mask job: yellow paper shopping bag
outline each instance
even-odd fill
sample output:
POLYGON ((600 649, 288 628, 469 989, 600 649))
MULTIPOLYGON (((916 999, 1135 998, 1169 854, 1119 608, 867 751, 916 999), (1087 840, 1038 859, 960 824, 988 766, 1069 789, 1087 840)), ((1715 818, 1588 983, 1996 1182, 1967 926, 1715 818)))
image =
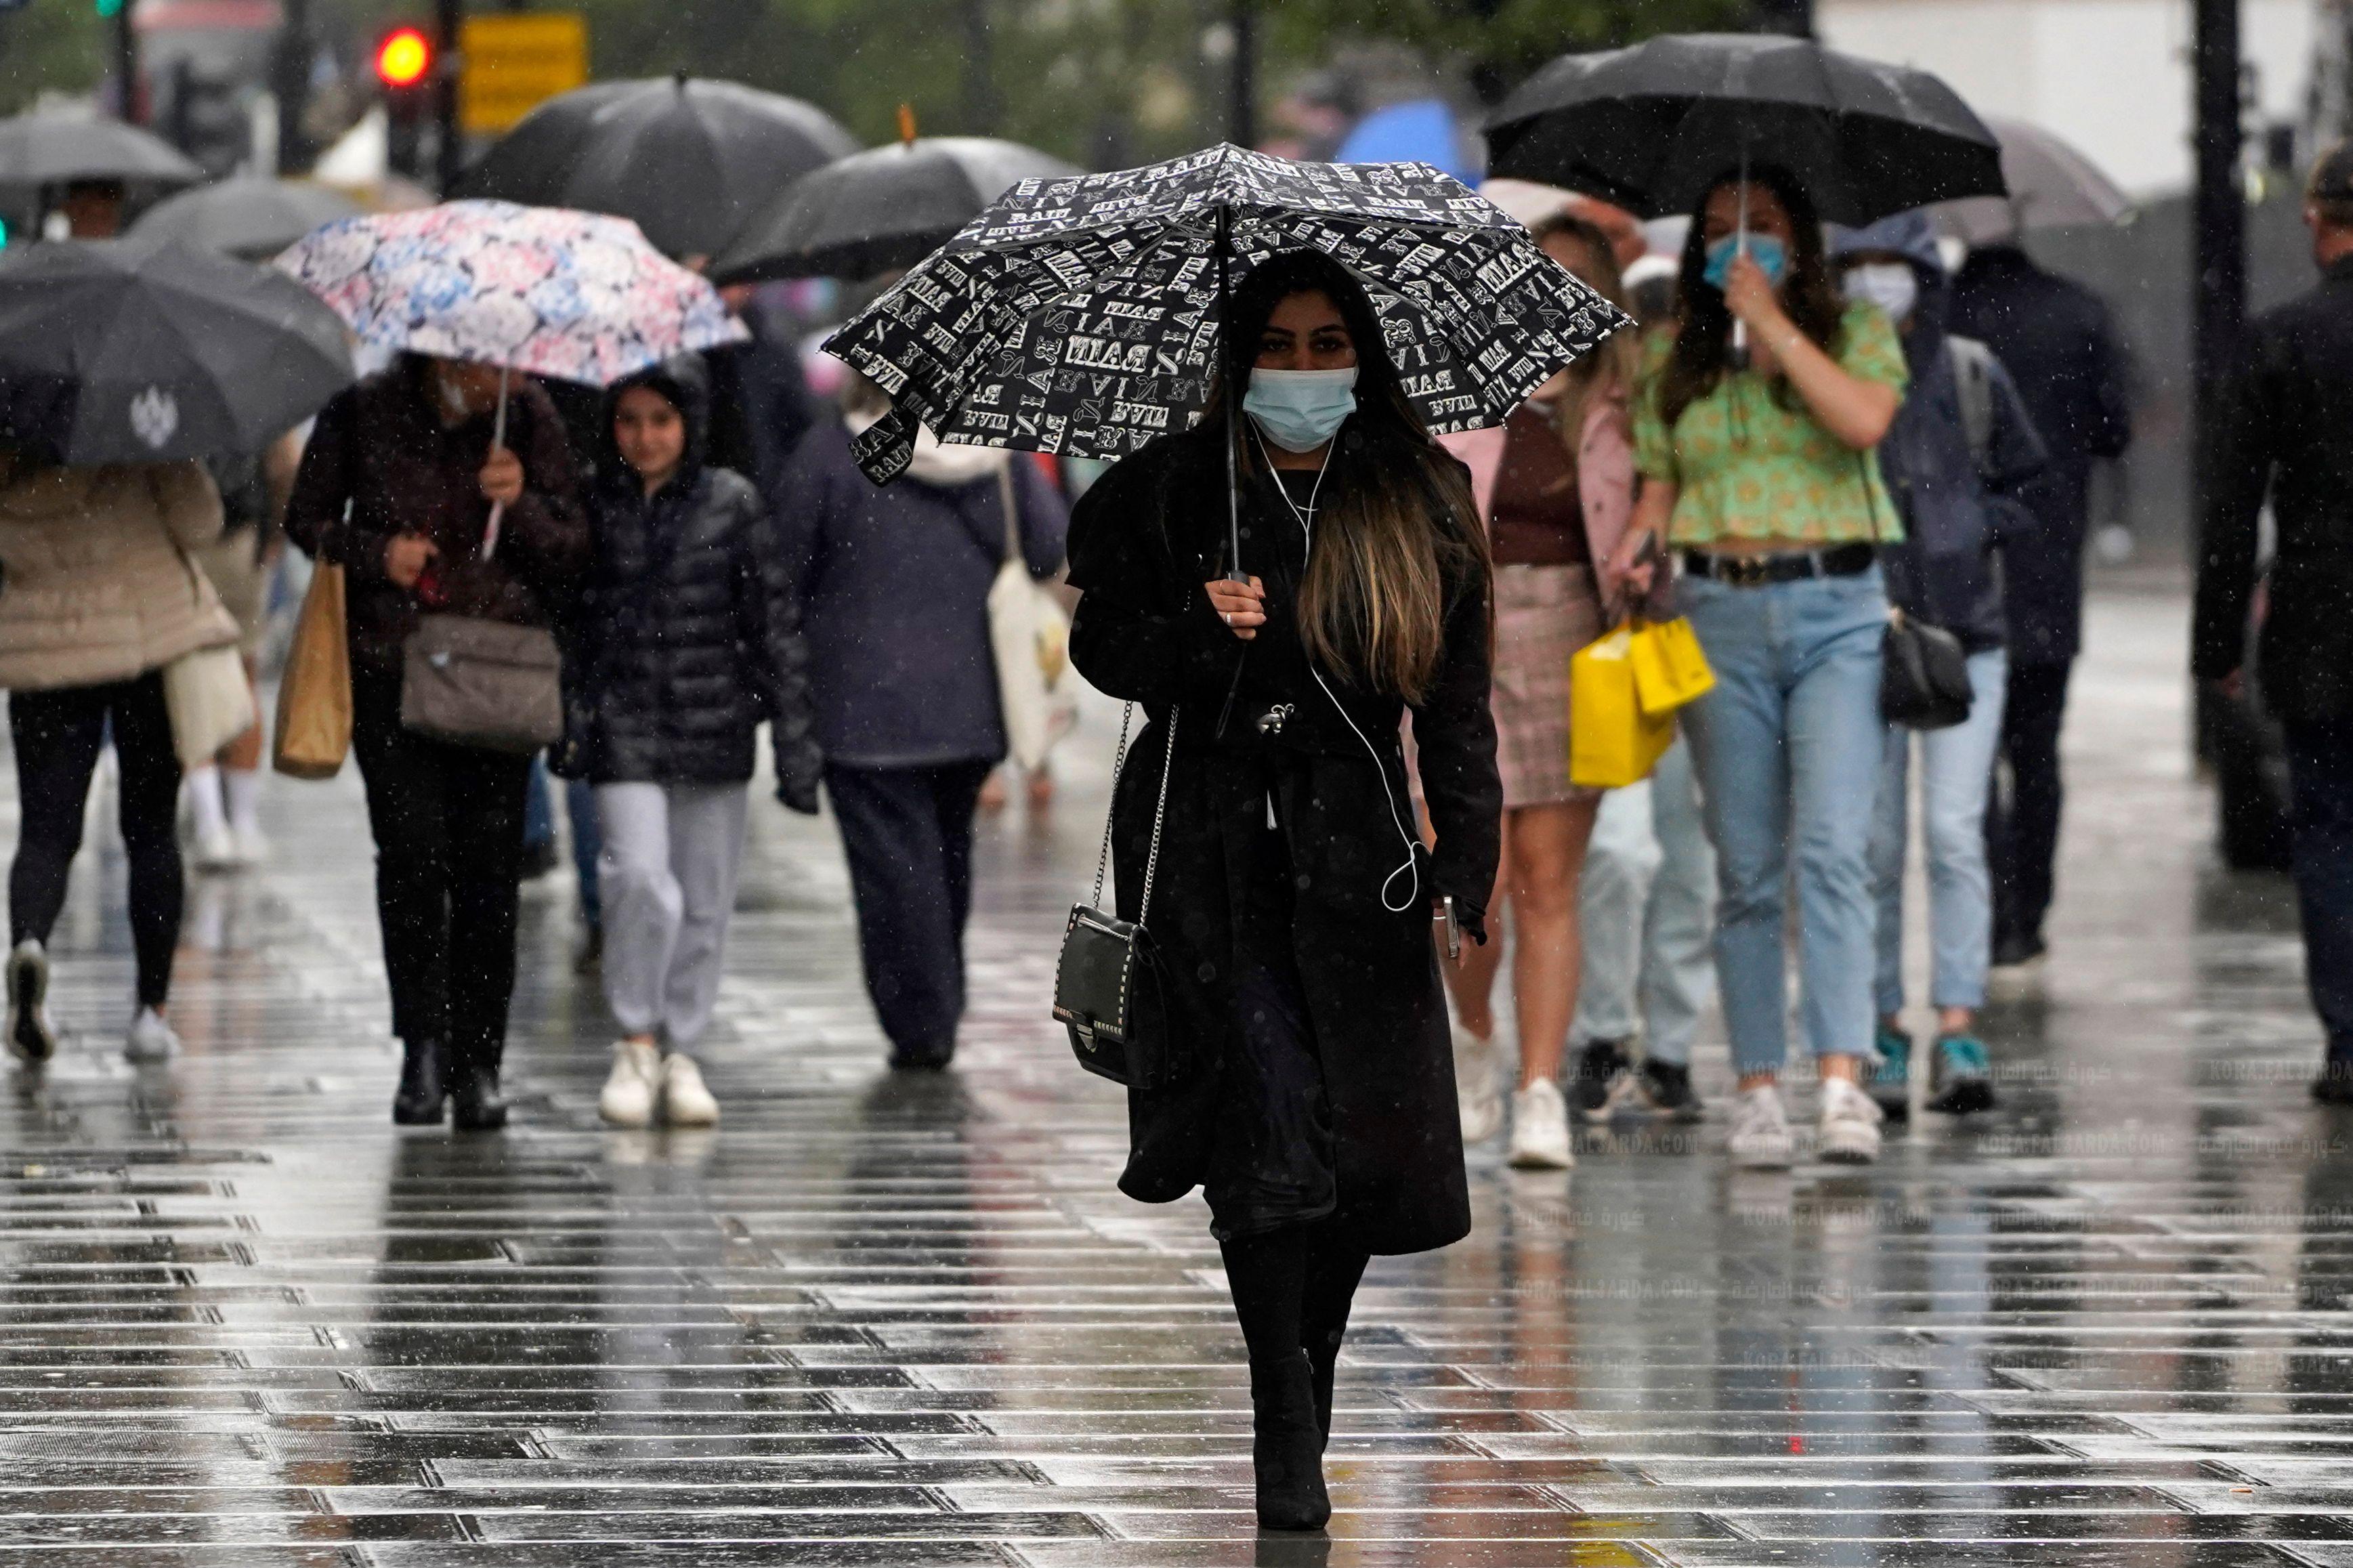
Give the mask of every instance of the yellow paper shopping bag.
POLYGON ((1638 698, 1630 630, 1622 626, 1585 647, 1572 658, 1570 670, 1571 783, 1582 787, 1618 788, 1646 778, 1674 738, 1674 721, 1671 713, 1647 714, 1638 698))
POLYGON ((1638 625, 1631 632, 1630 653, 1638 700, 1644 713, 1663 717, 1705 694, 1715 685, 1715 678, 1688 618, 1679 617, 1668 621, 1638 625))

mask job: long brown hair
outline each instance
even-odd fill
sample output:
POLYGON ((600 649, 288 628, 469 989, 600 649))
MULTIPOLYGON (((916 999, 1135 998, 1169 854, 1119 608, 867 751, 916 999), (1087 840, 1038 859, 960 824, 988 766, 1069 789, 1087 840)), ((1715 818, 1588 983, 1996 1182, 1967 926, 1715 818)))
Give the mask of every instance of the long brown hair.
MULTIPOLYGON (((1265 326, 1282 299, 1307 291, 1324 294, 1340 312, 1357 354, 1356 407, 1337 437, 1339 460, 1332 462, 1302 585, 1297 618, 1304 648, 1318 665, 1356 685, 1418 701, 1427 694, 1443 653, 1449 580, 1466 584, 1485 601, 1491 572, 1486 541, 1462 468, 1431 437, 1404 393, 1374 310, 1361 286, 1343 266, 1319 252, 1282 252, 1256 268, 1236 291, 1223 335, 1223 363, 1204 424, 1218 429, 1229 387, 1245 386, 1265 326)), ((1245 420, 1238 420, 1244 472, 1271 479, 1245 420)))
MULTIPOLYGON (((1712 185, 1695 210, 1682 254, 1678 287, 1681 310, 1672 349, 1660 384, 1660 414, 1671 431, 1690 405, 1712 393, 1727 368, 1732 318, 1722 290, 1705 280, 1707 244, 1704 222, 1706 205, 1717 191, 1741 184, 1737 176, 1726 174, 1712 185)), ((1810 340, 1835 358, 1841 347, 1844 302, 1830 276, 1818 210, 1799 182, 1777 165, 1751 169, 1746 183, 1767 188, 1777 197, 1789 219, 1793 234, 1788 266, 1778 291, 1792 322, 1810 340)), ((1776 397, 1788 398, 1787 384, 1776 389, 1776 397)))
MULTIPOLYGON (((1630 330, 1612 333, 1567 367, 1566 393, 1555 404, 1555 425, 1568 452, 1576 453, 1582 437, 1585 416, 1594 395, 1628 395, 1633 387, 1640 361, 1640 334, 1630 330)), ((1556 236, 1572 239, 1586 251, 1589 268, 1577 276, 1612 304, 1627 310, 1623 280, 1610 239, 1599 226, 1572 213, 1561 212, 1541 221, 1531 232, 1539 247, 1556 236)))

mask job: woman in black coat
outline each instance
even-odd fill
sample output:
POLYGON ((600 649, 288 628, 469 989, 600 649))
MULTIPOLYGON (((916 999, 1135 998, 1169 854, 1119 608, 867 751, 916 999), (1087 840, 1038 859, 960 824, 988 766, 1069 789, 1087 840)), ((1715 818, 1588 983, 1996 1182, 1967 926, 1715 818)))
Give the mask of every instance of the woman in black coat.
POLYGON ((709 386, 701 361, 686 355, 617 384, 607 395, 589 510, 596 553, 566 653, 568 725, 558 772, 593 784, 601 834, 600 872, 606 938, 602 972, 608 1005, 623 1033, 598 1108, 616 1125, 708 1124, 719 1112, 690 1053, 711 1018, 732 909, 759 723, 772 722, 780 798, 796 810, 816 811, 817 766, 803 645, 789 583, 757 491, 739 474, 703 463, 709 386))
POLYGON ((1470 1230, 1445 1002, 1430 937, 1449 901, 1466 940, 1479 941, 1499 852, 1501 792, 1489 700, 1490 567, 1465 473, 1430 437, 1405 400, 1366 296, 1336 263, 1299 253, 1262 265, 1238 292, 1228 331, 1229 363, 1215 404, 1195 431, 1161 439, 1120 464, 1083 499, 1072 521, 1071 581, 1083 591, 1071 637, 1073 664, 1103 691, 1144 703, 1149 720, 1116 786, 1113 827, 1121 916, 1145 920, 1160 964, 1175 1082, 1131 1094, 1132 1152, 1121 1189, 1153 1203, 1204 1186, 1250 1359, 1260 1522, 1273 1528, 1316 1528, 1329 1516, 1319 1462, 1330 1428, 1334 1362, 1367 1256, 1442 1247, 1470 1230), (1240 563, 1249 584, 1229 583, 1225 389, 1242 378, 1240 563), (1409 708, 1436 847, 1426 851, 1416 834, 1398 731, 1409 708), (1165 767, 1169 776, 1151 910, 1139 908, 1165 767))

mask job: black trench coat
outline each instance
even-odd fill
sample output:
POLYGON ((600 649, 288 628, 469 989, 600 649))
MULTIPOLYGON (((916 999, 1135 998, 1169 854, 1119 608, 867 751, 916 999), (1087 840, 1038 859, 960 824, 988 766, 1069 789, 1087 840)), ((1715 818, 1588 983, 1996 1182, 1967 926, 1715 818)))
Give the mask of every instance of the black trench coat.
MULTIPOLYGON (((1143 1202, 1171 1202, 1202 1182, 1219 1118, 1250 1112, 1226 1099, 1220 1067, 1236 1053, 1234 919, 1254 834, 1264 834, 1272 779, 1294 883, 1293 952, 1329 1105, 1337 1195, 1332 1224, 1364 1251, 1392 1255, 1442 1247, 1469 1234, 1470 1217, 1443 988, 1431 937, 1431 898, 1451 893, 1469 932, 1479 933, 1498 864, 1502 800, 1490 704, 1490 609, 1485 582, 1450 582, 1445 659, 1427 700, 1413 710, 1419 769, 1437 839, 1435 852, 1417 853, 1419 888, 1398 877, 1384 908, 1383 884, 1408 854, 1399 828, 1413 825, 1398 731, 1405 704, 1325 676, 1356 729, 1314 679, 1289 611, 1287 586, 1268 573, 1282 531, 1297 526, 1269 479, 1246 479, 1243 565, 1270 580, 1270 619, 1252 644, 1240 643, 1210 609, 1203 584, 1222 571, 1227 520, 1224 460, 1214 433, 1167 437, 1124 461, 1083 498, 1071 519, 1070 581, 1084 593, 1073 622, 1072 662, 1101 690, 1144 704, 1148 724, 1134 741, 1112 810, 1119 914, 1136 918, 1173 706, 1179 717, 1163 843, 1147 928, 1159 957, 1171 1047, 1196 1068, 1172 1087, 1130 1092, 1131 1156, 1119 1185, 1143 1202), (1261 731, 1258 720, 1288 704, 1279 734, 1261 731)), ((1350 434, 1334 461, 1348 462, 1350 434)))

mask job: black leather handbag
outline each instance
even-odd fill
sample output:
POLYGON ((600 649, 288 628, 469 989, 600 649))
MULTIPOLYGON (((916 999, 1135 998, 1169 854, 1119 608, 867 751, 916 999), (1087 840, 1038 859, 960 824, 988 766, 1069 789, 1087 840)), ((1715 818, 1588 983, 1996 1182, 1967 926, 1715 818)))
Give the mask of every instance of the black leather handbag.
MULTIPOLYGON (((1065 1026, 1079 1066, 1116 1083, 1147 1089, 1157 1087, 1169 1077, 1168 1052, 1147 1046, 1146 1035, 1166 1030, 1157 963, 1145 922, 1156 874, 1175 746, 1177 711, 1172 707, 1167 719, 1168 741, 1137 919, 1131 923, 1102 907, 1112 842, 1112 825, 1107 823, 1092 898, 1071 910, 1056 973, 1052 1016, 1065 1026)), ((1132 703, 1124 713, 1113 773, 1114 794, 1126 757, 1132 703)))
POLYGON ((1930 731, 1957 726, 1968 720, 1976 697, 1963 646, 1953 633, 1909 616, 1899 609, 1891 609, 1883 643, 1881 709, 1885 721, 1916 730, 1930 731))

